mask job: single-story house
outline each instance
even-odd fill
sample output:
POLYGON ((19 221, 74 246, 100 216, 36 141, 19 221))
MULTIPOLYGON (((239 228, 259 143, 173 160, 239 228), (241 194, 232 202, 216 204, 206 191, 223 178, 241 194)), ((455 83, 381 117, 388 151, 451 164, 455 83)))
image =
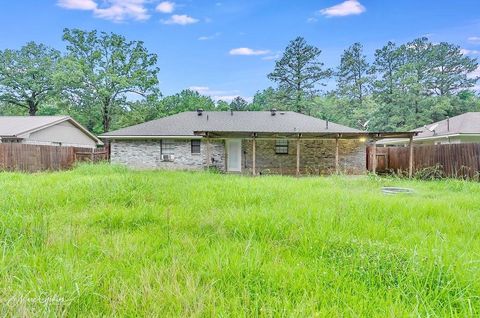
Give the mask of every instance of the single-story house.
MULTIPOLYGON (((480 143, 480 112, 469 112, 414 129, 418 134, 413 139, 414 144, 421 145, 448 144, 471 143, 480 143)), ((377 142, 378 145, 389 146, 408 146, 409 140, 404 138, 399 139, 385 139, 377 142)))
MULTIPOLYGON (((367 133, 359 130, 290 111, 231 111, 221 112, 199 110, 195 112, 185 112, 133 126, 106 133, 98 137, 110 141, 110 162, 136 168, 197 169, 212 167, 228 172, 256 174, 261 173, 302 174, 324 174, 334 172, 357 174, 366 172, 366 142, 372 138, 373 133, 367 133)), ((412 133, 396 134, 392 133, 391 137, 409 137, 412 133)), ((373 138, 381 137, 378 133, 373 138)))
POLYGON ((86 148, 95 148, 99 145, 103 145, 102 141, 69 116, 0 116, 0 143, 16 143, 42 145, 61 146, 70 146, 86 148))

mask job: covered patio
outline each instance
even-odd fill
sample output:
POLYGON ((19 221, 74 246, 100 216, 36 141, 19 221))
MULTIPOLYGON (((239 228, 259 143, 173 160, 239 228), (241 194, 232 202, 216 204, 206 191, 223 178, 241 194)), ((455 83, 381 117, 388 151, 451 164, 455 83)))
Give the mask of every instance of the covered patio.
MULTIPOLYGON (((258 144, 264 141, 271 141, 285 140, 289 143, 293 143, 295 148, 295 169, 294 174, 298 177, 302 175, 302 168, 301 163, 303 154, 301 150, 303 145, 308 142, 317 142, 324 141, 332 144, 333 148, 333 153, 330 164, 333 168, 333 173, 341 174, 340 159, 340 151, 342 147, 342 141, 350 141, 362 146, 366 149, 367 145, 373 146, 372 157, 372 173, 376 173, 377 162, 376 147, 376 141, 387 138, 394 139, 403 139, 407 138, 409 141, 409 166, 408 175, 412 178, 413 170, 413 138, 418 132, 364 132, 360 131, 352 132, 299 132, 290 133, 280 132, 228 131, 222 131, 210 130, 208 131, 195 131, 195 135, 203 137, 206 145, 207 158, 210 157, 211 142, 225 141, 227 144, 225 155, 228 163, 228 140, 240 140, 248 142, 243 146, 250 149, 243 149, 244 156, 250 157, 245 159, 251 164, 248 166, 250 174, 254 176, 260 173, 258 162, 258 144)), ((363 171, 367 171, 366 162, 363 167, 363 171)), ((207 160, 207 167, 210 167, 211 162, 207 160)), ((321 158, 328 160, 329 156, 321 158)))

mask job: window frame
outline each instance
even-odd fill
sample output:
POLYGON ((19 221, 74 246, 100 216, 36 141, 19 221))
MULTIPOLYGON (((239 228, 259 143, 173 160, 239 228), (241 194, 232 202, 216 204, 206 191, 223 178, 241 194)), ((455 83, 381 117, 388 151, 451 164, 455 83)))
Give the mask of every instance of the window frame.
POLYGON ((191 142, 191 154, 194 155, 200 155, 201 153, 201 140, 197 139, 192 139, 191 142), (194 153, 194 148, 197 148, 198 146, 198 153, 196 150, 194 153))
POLYGON ((280 155, 288 155, 289 153, 289 141, 286 139, 276 139, 275 142, 275 154, 280 155))
POLYGON ((161 154, 164 155, 174 155, 175 145, 173 140, 167 139, 162 139, 161 142, 161 154))

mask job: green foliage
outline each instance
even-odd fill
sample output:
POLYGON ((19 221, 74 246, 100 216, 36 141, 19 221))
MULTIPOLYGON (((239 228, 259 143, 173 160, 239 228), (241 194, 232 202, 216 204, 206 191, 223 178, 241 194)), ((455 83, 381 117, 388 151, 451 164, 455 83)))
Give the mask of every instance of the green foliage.
POLYGON ((157 98, 152 96, 146 99, 130 102, 128 102, 127 107, 124 111, 117 114, 114 118, 111 129, 118 129, 146 122, 164 116, 164 111, 161 102, 157 100, 157 98))
POLYGON ((469 111, 480 111, 480 99, 469 90, 478 81, 470 75, 478 66, 477 61, 462 54, 459 47, 448 43, 433 44, 426 38, 419 38, 400 46, 392 42, 387 43, 384 47, 376 51, 374 63, 369 71, 365 56, 361 52, 361 46, 356 44, 346 51, 342 59, 339 73, 345 75, 339 78, 337 94, 341 100, 345 99, 349 100, 349 111, 344 113, 345 117, 339 119, 339 123, 369 122, 368 128, 372 130, 383 131, 407 130, 417 128, 429 123, 444 119, 448 116, 454 116, 469 111), (368 88, 362 94, 360 89, 361 85, 372 83, 372 94, 366 95, 368 88), (362 96, 366 97, 369 102, 367 107, 360 101, 362 96), (376 78, 370 78, 371 73, 376 78))
POLYGON ((215 110, 215 104, 211 97, 202 95, 197 92, 193 90, 188 89, 174 95, 168 96, 164 98, 160 101, 160 115, 166 116, 186 111, 194 111, 198 109, 209 110, 215 110))
POLYGON ((365 55, 363 53, 363 47, 360 43, 356 43, 343 52, 341 58, 340 65, 336 74, 337 80, 337 94, 348 103, 349 123, 352 126, 362 125, 369 120, 370 114, 369 104, 367 101, 373 79, 370 73, 370 66, 365 55))
POLYGON ((219 111, 226 111, 230 110, 230 105, 225 101, 221 100, 219 101, 218 101, 216 105, 216 109, 219 111))
POLYGON ((271 87, 269 87, 261 91, 257 91, 253 98, 251 109, 256 111, 269 110, 273 109, 273 108, 281 110, 286 110, 284 105, 278 100, 277 91, 271 87))
POLYGON ((330 69, 324 69, 324 63, 319 61, 321 50, 314 46, 310 45, 302 37, 298 37, 290 42, 283 54, 282 58, 275 63, 275 69, 267 77, 277 83, 283 102, 292 105, 294 110, 301 113, 305 112, 305 106, 304 101, 311 98, 317 91, 317 87, 325 84, 321 81, 331 77, 332 73, 330 69))
POLYGON ((230 104, 230 109, 236 111, 243 111, 248 110, 249 106, 248 102, 246 100, 239 96, 238 96, 234 98, 230 104))
POLYGON ((65 57, 53 49, 31 42, 18 50, 5 50, 0 52, 0 115, 44 115, 67 114, 72 116, 94 133, 99 133, 186 111, 193 111, 197 109, 225 111, 232 109, 237 110, 293 110, 356 128, 374 131, 395 131, 412 129, 469 111, 480 111, 480 99, 473 89, 479 79, 473 75, 478 68, 478 61, 463 54, 458 46, 445 42, 434 44, 426 38, 419 38, 404 44, 389 42, 375 52, 373 61, 369 62, 360 43, 355 43, 343 52, 335 76, 337 87, 326 93, 320 93, 319 89, 333 74, 320 60, 321 50, 309 44, 300 36, 289 43, 281 59, 276 62, 274 70, 267 76, 278 85, 256 92, 251 104, 239 97, 231 102, 216 101, 193 90, 184 90, 171 96, 161 97, 158 86, 157 55, 149 53, 142 41, 130 41, 120 35, 95 31, 89 32, 76 29, 65 29, 63 38, 67 46, 65 57))
POLYGON ((364 100, 370 91, 370 86, 373 78, 369 75, 370 66, 367 61, 367 57, 363 54, 363 46, 359 43, 355 43, 342 53, 340 65, 336 74, 337 80, 337 86, 338 94, 349 99, 353 103, 355 103, 356 107, 361 107, 364 100))
POLYGON ((2 301, 0 315, 37 317, 52 316, 82 317, 89 316, 120 316, 203 317, 219 316, 374 317, 478 317, 480 313, 480 269, 477 262, 480 249, 479 223, 480 183, 453 180, 424 182, 415 180, 333 177, 299 178, 273 176, 253 178, 204 172, 130 171, 122 167, 81 165, 73 171, 35 174, 0 173, 0 241, 2 249, 0 280, 2 301), (386 196, 381 193, 382 186, 411 187, 415 193, 408 196, 386 196))
POLYGON ((440 96, 452 95, 459 90, 467 89, 473 87, 479 78, 468 77, 468 75, 476 70, 478 66, 476 59, 468 57, 462 53, 459 46, 444 42, 442 42, 433 46, 432 59, 432 67, 429 71, 431 72, 432 79, 429 85, 430 90, 440 96))
POLYGON ((142 41, 128 41, 125 37, 116 34, 103 32, 99 34, 95 31, 89 32, 77 29, 64 29, 63 39, 67 42, 67 54, 61 64, 62 71, 57 75, 57 82, 66 98, 73 104, 82 108, 91 115, 100 113, 103 131, 109 131, 113 116, 127 107, 129 101, 134 95, 147 98, 158 93, 158 77, 157 58, 156 54, 149 54, 142 41))
POLYGON ((22 108, 30 115, 35 115, 39 109, 55 92, 55 88, 53 79, 57 69, 57 64, 60 58, 59 52, 42 44, 38 44, 34 42, 29 42, 19 50, 15 50, 7 49, 0 52, 0 101, 12 105, 22 108))

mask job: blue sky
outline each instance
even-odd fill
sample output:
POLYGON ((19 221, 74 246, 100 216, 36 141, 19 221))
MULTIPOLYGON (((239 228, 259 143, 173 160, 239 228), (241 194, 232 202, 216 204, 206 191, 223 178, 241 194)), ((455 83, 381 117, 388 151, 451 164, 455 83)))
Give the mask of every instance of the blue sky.
POLYGON ((278 1, 271 0, 239 1, 224 0, 212 1, 178 0, 23 0, 19 1, 3 1, 0 16, 0 49, 17 48, 32 40, 63 50, 61 38, 63 28, 95 29, 122 34, 128 38, 144 41, 150 52, 158 54, 160 71, 160 87, 163 94, 169 95, 186 88, 194 88, 204 94, 228 100, 235 96, 252 97, 256 91, 272 85, 266 76, 274 67, 274 61, 291 39, 302 35, 310 43, 322 49, 322 59, 328 67, 337 67, 343 49, 358 41, 364 44, 367 55, 371 58, 375 50, 390 40, 402 43, 427 34, 433 42, 448 41, 458 44, 471 56, 480 57, 480 0, 404 0, 400 1, 358 0, 278 1))

